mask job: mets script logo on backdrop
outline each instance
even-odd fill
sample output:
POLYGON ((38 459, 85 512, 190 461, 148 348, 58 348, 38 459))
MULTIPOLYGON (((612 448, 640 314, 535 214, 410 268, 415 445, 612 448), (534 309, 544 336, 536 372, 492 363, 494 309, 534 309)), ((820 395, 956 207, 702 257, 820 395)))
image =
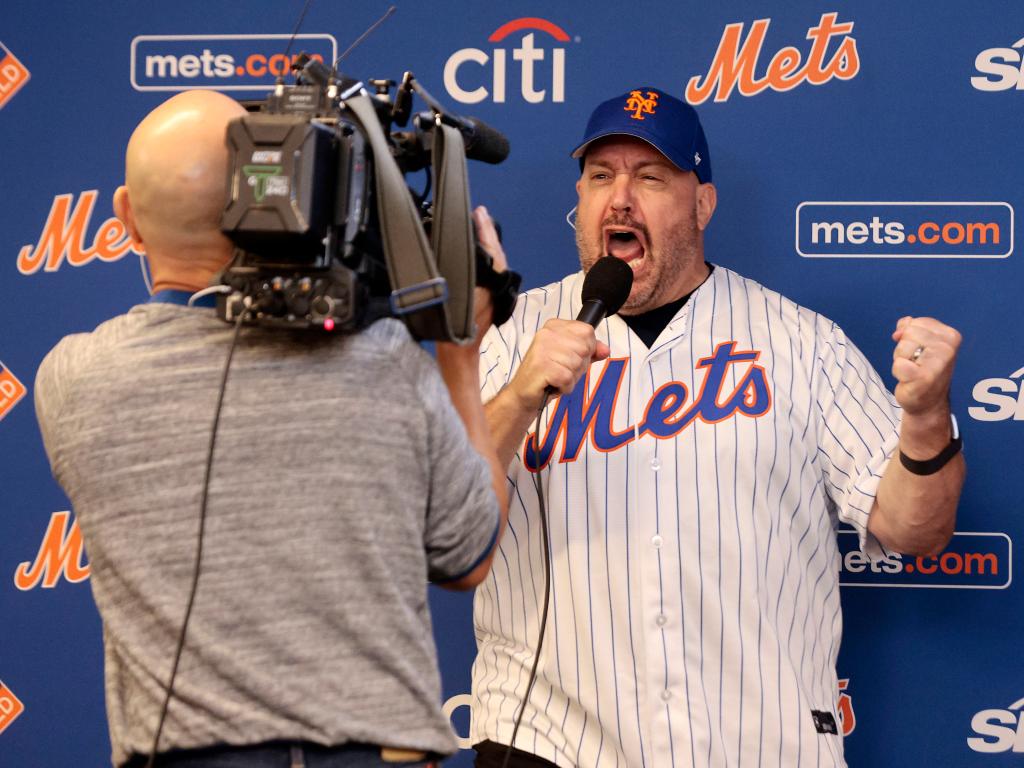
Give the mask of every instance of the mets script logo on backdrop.
POLYGON ((1014 208, 1007 202, 828 202, 808 201, 799 204, 796 210, 796 252, 805 258, 1006 258, 1012 253, 1014 242, 1014 208))
POLYGON ((24 705, 10 689, 0 680, 0 733, 1 735, 24 710, 24 705))
POLYGON ((975 714, 971 722, 971 727, 976 736, 967 739, 967 743, 973 751, 981 753, 1024 753, 1024 697, 1003 709, 986 709, 975 714))
POLYGON ((0 41, 0 109, 30 80, 30 73, 18 58, 0 41))
POLYGON ((743 38, 743 22, 726 25, 711 65, 706 75, 692 77, 687 84, 686 99, 692 104, 704 103, 714 92, 714 101, 719 102, 727 101, 736 88, 742 96, 754 96, 768 89, 784 92, 803 84, 822 85, 833 79, 850 80, 860 72, 860 62, 855 39, 850 36, 855 22, 837 23, 838 12, 822 14, 817 25, 808 30, 806 38, 812 42, 805 61, 800 49, 793 46, 783 47, 774 55, 761 75, 757 74, 762 51, 771 19, 754 20, 747 37, 743 38), (841 36, 838 46, 829 54, 832 38, 841 36))
POLYGON ((71 516, 69 511, 60 511, 52 515, 37 554, 34 560, 20 563, 15 572, 14 581, 19 590, 26 591, 39 587, 46 588, 54 588, 62 577, 71 583, 78 583, 88 578, 90 571, 88 564, 83 562, 84 552, 81 533, 76 520, 68 527, 71 516))
POLYGON ((988 378, 980 381, 973 387, 972 396, 979 405, 968 407, 968 413, 974 419, 980 421, 1024 421, 1024 366, 1004 378, 988 378))
MULTIPOLYGON (((527 33, 521 37, 519 46, 512 49, 512 60, 519 62, 518 73, 513 73, 512 89, 515 85, 514 75, 518 74, 519 91, 523 100, 529 103, 540 103, 546 101, 561 103, 565 101, 565 49, 561 47, 539 47, 535 36, 540 33, 561 43, 569 42, 570 36, 559 26, 542 18, 524 17, 504 23, 487 38, 490 43, 501 43, 514 34, 527 33)), ((489 52, 476 48, 463 48, 452 54, 446 62, 443 75, 445 87, 452 98, 465 104, 474 104, 489 99, 500 104, 507 101, 509 87, 508 62, 508 47, 496 46, 489 52)))
POLYGON ((1024 90, 1024 38, 1020 38, 1010 48, 1000 47, 992 48, 981 51, 975 59, 975 68, 982 75, 971 77, 971 85, 978 90, 992 92, 1010 90, 1024 90))
MULTIPOLYGON (((299 54, 285 55, 291 35, 285 34, 261 35, 139 35, 132 40, 130 77, 133 88, 140 91, 178 91, 197 88, 207 88, 221 90, 267 90, 273 86, 277 77, 289 74, 291 64, 299 54)), ((292 50, 303 50, 314 59, 330 65, 337 59, 337 42, 330 34, 301 34, 296 35, 292 50)))
POLYGON ((598 451, 613 451, 646 434, 659 439, 671 439, 698 420, 711 424, 740 415, 753 418, 762 416, 771 408, 772 398, 764 368, 756 363, 762 353, 754 350, 736 350, 737 341, 719 343, 712 355, 698 360, 697 368, 704 371, 702 386, 689 403, 689 390, 683 382, 671 381, 659 388, 648 402, 642 422, 635 428, 630 423, 617 430, 613 424, 615 404, 626 375, 628 358, 608 358, 596 384, 591 388, 589 371, 570 394, 559 397, 547 427, 543 444, 539 448, 535 433, 526 435, 524 465, 534 473, 544 468, 554 455, 556 443, 561 442, 560 463, 575 461, 588 437, 598 451), (726 385, 726 378, 732 379, 735 374, 736 386, 726 385))
POLYGON ((17 259, 17 268, 22 274, 31 275, 42 269, 48 272, 57 271, 65 261, 73 267, 83 266, 96 259, 110 263, 121 258, 133 248, 124 224, 114 216, 104 220, 94 233, 91 243, 87 243, 87 233, 89 229, 98 190, 86 190, 76 204, 72 194, 56 195, 36 245, 24 245, 20 250, 17 259))
POLYGON ((0 361, 0 420, 2 420, 11 409, 23 398, 26 393, 26 388, 18 378, 0 361))
POLYGON ((841 731, 844 737, 848 736, 854 731, 856 724, 856 719, 853 707, 852 696, 846 690, 849 684, 849 679, 838 679, 838 687, 839 693, 837 706, 840 723, 841 731))
POLYGON ((882 560, 872 562, 859 550, 858 533, 850 530, 839 530, 838 537, 840 556, 840 585, 846 587, 885 587, 963 589, 1007 589, 1012 581, 1012 541, 1006 533, 968 532, 956 532, 944 551, 936 556, 907 556, 894 553, 882 560))

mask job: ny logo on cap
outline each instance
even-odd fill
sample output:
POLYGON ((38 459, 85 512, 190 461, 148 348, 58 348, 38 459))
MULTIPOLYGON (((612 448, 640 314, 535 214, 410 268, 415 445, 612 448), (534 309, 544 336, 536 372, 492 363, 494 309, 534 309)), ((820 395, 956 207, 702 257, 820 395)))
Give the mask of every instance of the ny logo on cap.
POLYGON ((627 100, 623 110, 633 112, 630 118, 638 120, 644 120, 643 114, 653 114, 656 107, 659 94, 656 92, 648 91, 646 100, 641 94, 640 90, 633 90, 627 100))

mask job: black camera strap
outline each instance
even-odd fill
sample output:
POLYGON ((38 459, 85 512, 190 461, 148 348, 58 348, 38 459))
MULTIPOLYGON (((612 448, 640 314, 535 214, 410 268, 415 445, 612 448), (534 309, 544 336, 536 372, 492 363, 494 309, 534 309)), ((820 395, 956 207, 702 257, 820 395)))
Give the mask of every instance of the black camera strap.
POLYGON ((468 185, 462 136, 456 129, 438 125, 433 156, 435 179, 435 213, 432 229, 434 249, 428 242, 419 214, 409 193, 403 176, 393 156, 369 95, 361 93, 345 100, 344 105, 359 124, 369 142, 374 159, 378 207, 384 254, 392 288, 390 300, 393 313, 403 319, 417 338, 462 342, 474 337, 473 292, 475 284, 475 255, 469 211, 468 185))

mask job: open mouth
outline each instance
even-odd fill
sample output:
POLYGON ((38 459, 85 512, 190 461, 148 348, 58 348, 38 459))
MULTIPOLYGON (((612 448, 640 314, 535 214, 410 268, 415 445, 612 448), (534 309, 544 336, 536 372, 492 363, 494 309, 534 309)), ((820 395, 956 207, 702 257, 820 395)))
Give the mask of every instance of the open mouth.
POLYGON ((647 245, 643 233, 635 228, 610 226, 604 229, 605 245, 605 252, 609 255, 624 260, 632 266, 646 255, 647 245))

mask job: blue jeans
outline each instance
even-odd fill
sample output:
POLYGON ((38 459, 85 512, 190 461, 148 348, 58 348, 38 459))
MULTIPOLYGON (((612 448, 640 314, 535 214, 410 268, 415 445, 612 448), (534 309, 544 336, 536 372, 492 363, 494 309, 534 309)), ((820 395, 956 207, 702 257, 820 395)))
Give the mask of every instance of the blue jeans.
MULTIPOLYGON (((350 744, 334 747, 327 747, 309 743, 267 742, 262 744, 247 746, 233 746, 227 745, 197 749, 177 750, 159 753, 154 763, 154 768, 428 768, 436 764, 426 760, 406 762, 387 761, 382 758, 380 747, 372 745, 350 744)), ((149 756, 136 754, 121 768, 144 768, 149 756)))

